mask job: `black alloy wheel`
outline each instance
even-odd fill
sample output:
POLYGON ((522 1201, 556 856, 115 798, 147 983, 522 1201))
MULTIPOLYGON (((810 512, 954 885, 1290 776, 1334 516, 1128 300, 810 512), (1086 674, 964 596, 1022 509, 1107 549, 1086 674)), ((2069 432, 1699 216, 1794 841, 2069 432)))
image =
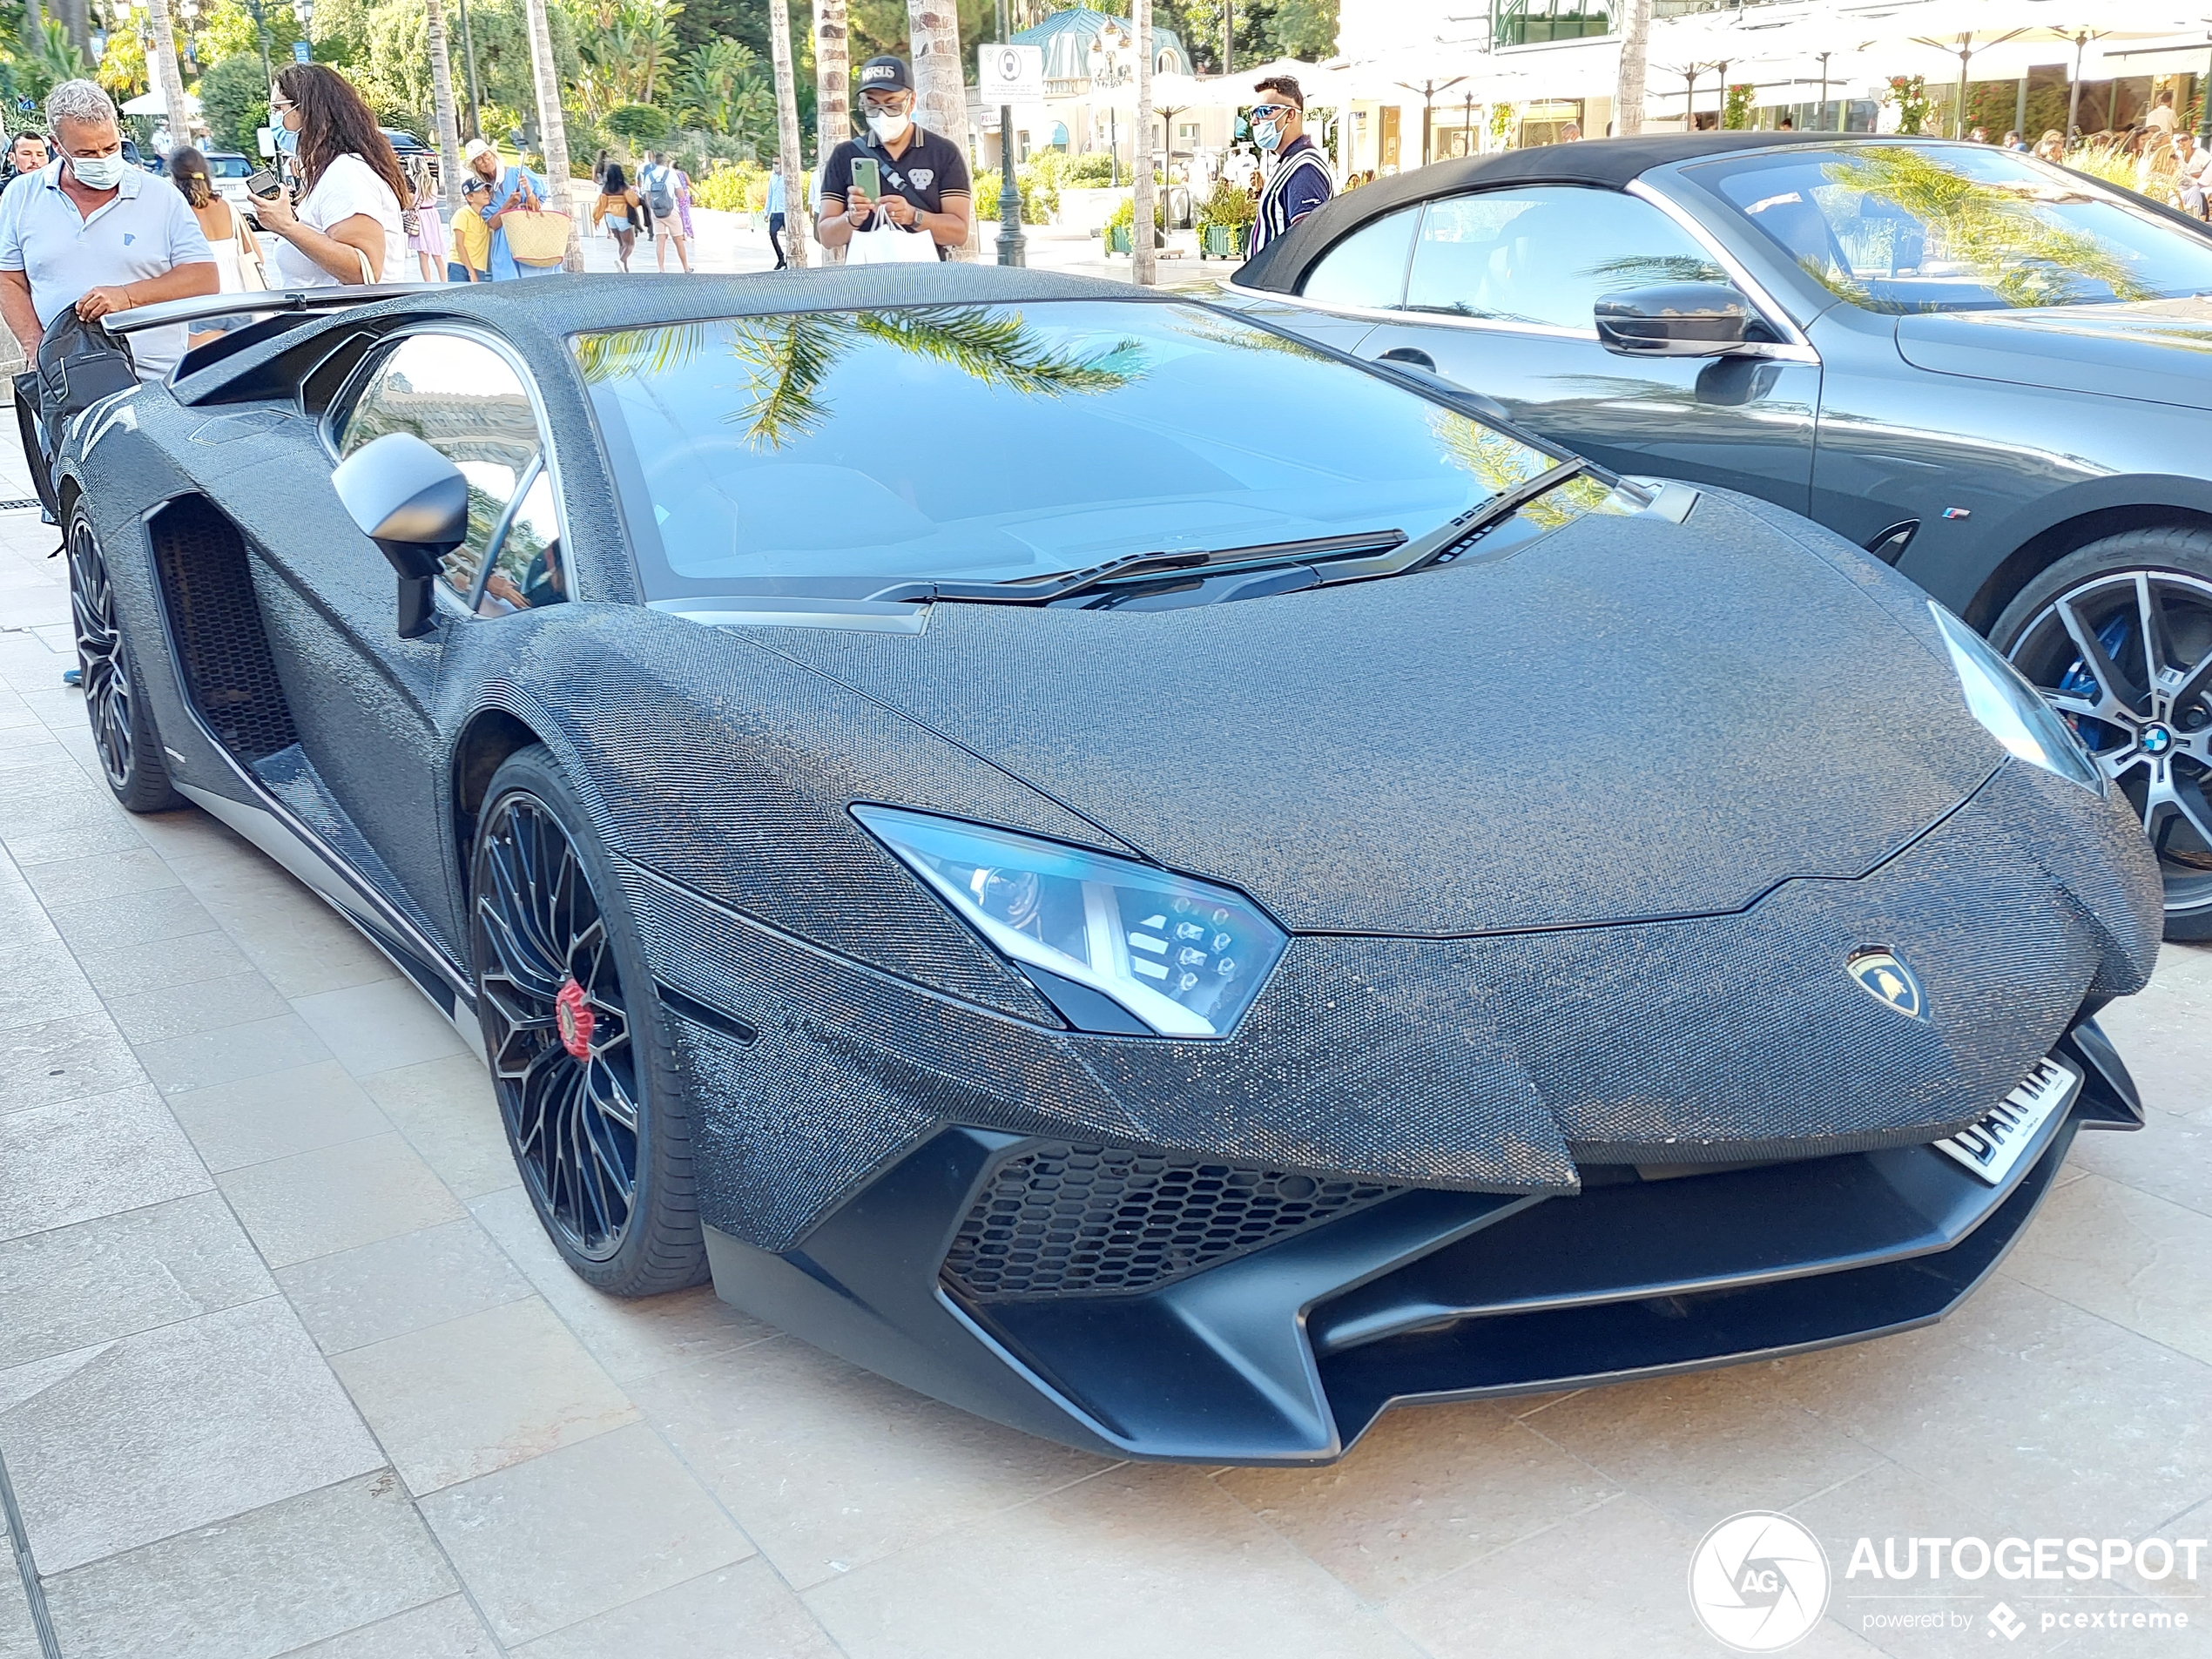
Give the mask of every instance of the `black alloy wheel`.
POLYGON ((611 1294, 647 1295, 700 1282, 706 1275, 690 1167, 688 1127, 650 977, 637 953, 627 914, 604 907, 599 895, 618 891, 572 792, 541 749, 513 756, 493 779, 472 853, 471 935, 481 1023, 509 1143, 542 1223, 574 1272, 611 1294))
POLYGON ((2163 529, 2132 532, 2093 544, 2060 563, 2026 590, 1993 630, 1993 640, 2067 720, 2115 790, 2129 800, 2157 854, 2165 884, 2167 938, 2181 940, 2212 937, 2212 533, 2163 529))
POLYGON ((121 626, 114 590, 97 534, 81 502, 71 508, 66 538, 74 636, 88 719, 105 776, 118 800, 130 811, 141 813, 174 809, 186 804, 171 785, 152 713, 138 693, 134 662, 121 626))

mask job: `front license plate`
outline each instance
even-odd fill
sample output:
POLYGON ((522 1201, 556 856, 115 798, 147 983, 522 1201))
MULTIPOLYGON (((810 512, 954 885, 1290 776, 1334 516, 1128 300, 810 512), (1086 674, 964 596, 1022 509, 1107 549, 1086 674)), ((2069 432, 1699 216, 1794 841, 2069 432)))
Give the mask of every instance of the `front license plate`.
POLYGON ((2004 1183, 2035 1140, 2045 1123, 2069 1103, 2081 1083, 2081 1074, 2067 1062, 2047 1056, 2021 1084, 2006 1095, 1999 1105, 1970 1127, 1932 1144, 1992 1186, 2004 1183))

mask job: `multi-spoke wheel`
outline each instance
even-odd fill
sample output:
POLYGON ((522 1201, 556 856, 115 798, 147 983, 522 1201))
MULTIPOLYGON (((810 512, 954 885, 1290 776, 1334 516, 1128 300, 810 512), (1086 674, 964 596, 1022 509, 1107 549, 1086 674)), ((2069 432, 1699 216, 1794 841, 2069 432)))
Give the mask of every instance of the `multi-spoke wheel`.
POLYGON ((571 790, 540 749, 511 757, 491 781, 472 859, 472 937, 480 1018, 509 1142, 541 1220, 571 1268, 594 1285, 617 1294, 643 1295, 697 1283, 705 1276, 680 1091, 667 1058, 651 981, 638 957, 627 915, 602 903, 618 891, 571 790))
POLYGON ((2141 819, 2165 875, 2168 937, 2212 937, 2212 534, 2151 529, 2109 538, 2069 556, 2029 587, 2001 618, 1992 637, 2068 721, 2141 819))
POLYGON ((114 591, 96 532, 81 502, 71 509, 66 536, 75 638, 88 718, 105 775, 118 799, 130 811, 145 813, 173 809, 185 804, 171 786, 152 714, 136 691, 135 665, 121 628, 114 591))

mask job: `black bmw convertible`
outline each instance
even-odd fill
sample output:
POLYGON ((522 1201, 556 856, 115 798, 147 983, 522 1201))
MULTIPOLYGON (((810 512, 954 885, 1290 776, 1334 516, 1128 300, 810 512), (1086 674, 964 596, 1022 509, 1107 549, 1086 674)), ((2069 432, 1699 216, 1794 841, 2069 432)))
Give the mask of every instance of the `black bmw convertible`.
POLYGON ((2138 821, 2061 719, 1973 632, 1877 559, 1791 512, 1728 490, 1613 475, 1456 399, 1204 304, 1033 273, 898 267, 722 280, 598 280, 473 288, 195 301, 117 320, 120 329, 190 317, 196 342, 168 382, 110 396, 71 421, 54 453, 89 716, 111 785, 133 811, 198 805, 262 846, 336 906, 483 1047, 514 1152, 543 1226, 580 1277, 624 1295, 698 1284, 823 1346, 972 1411, 1100 1453, 1226 1462, 1326 1461, 1396 1401, 1554 1388, 1821 1347, 1939 1318, 1991 1270, 2046 1196, 2078 1130, 2140 1125, 2135 1090, 2094 1016, 2152 970, 2161 887, 2138 821))

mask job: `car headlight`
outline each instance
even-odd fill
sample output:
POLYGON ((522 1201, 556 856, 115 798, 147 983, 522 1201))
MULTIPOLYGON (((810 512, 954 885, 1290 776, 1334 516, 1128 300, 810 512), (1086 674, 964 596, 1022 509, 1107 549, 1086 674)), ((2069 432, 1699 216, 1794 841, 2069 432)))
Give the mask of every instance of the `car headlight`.
POLYGON ((2101 795, 2107 791, 2104 776, 2072 727, 1993 647, 1947 609, 1932 600, 1929 606, 1945 638, 1970 711, 2008 752, 2101 795))
POLYGON ((853 814, 971 926, 1024 969, 1076 1028, 1201 1038, 1225 1035, 1247 1007, 1285 948, 1288 937, 1248 900, 1234 892, 1134 862, 1008 832, 895 808, 855 805, 853 814))

